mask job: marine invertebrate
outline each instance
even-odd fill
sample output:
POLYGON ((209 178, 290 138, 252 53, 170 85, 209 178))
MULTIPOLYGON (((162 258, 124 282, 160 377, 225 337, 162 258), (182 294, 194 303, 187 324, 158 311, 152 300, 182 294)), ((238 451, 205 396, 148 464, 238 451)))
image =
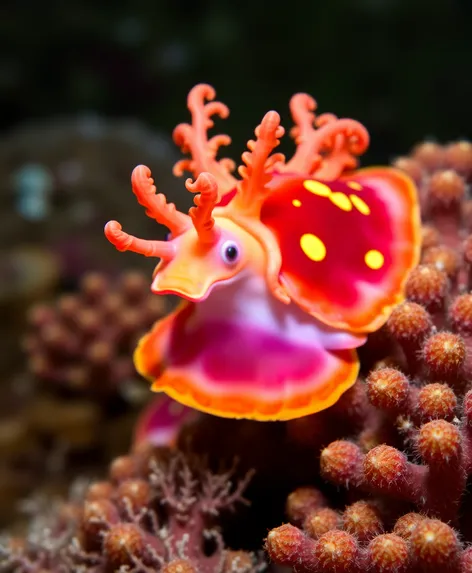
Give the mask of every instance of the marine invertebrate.
POLYGON ((356 573, 361 570, 410 573, 434 571, 467 572, 470 566, 470 549, 466 542, 471 540, 469 508, 470 500, 466 489, 467 479, 472 473, 470 462, 472 395, 471 389, 463 396, 444 383, 434 382, 419 385, 417 378, 413 383, 398 369, 384 367, 373 371, 365 382, 359 381, 357 391, 369 399, 363 403, 364 426, 349 439, 339 439, 325 445, 320 452, 320 471, 323 478, 341 488, 347 488, 347 495, 338 496, 338 503, 332 508, 333 500, 317 489, 307 486, 294 491, 287 499, 287 516, 290 522, 270 531, 266 541, 266 549, 273 562, 293 567, 294 571, 356 573), (395 431, 385 432, 386 426, 395 431))
POLYGON ((2 571, 22 573, 38 572, 46 568, 50 571, 93 571, 97 573, 112 571, 148 572, 155 571, 201 571, 209 573, 254 573, 263 569, 263 562, 259 556, 249 552, 231 550, 226 547, 218 520, 221 514, 244 502, 243 493, 250 476, 236 483, 232 483, 231 473, 210 474, 195 460, 187 460, 180 454, 164 449, 151 449, 147 448, 131 456, 124 456, 111 463, 108 480, 90 485, 81 504, 75 503, 68 512, 57 512, 54 520, 43 528, 42 536, 47 538, 42 544, 34 543, 34 539, 10 540, 5 547, 2 571))
MULTIPOLYGON (((469 290, 457 295, 458 286, 438 264, 419 265, 406 283, 407 300, 395 308, 385 326, 385 357, 392 356, 390 365, 378 364, 346 394, 361 424, 338 436, 321 431, 321 444, 314 435, 311 442, 318 456, 321 477, 339 488, 336 500, 308 485, 293 492, 287 499, 287 516, 290 522, 272 530, 266 540, 266 548, 273 562, 292 566, 297 571, 329 572, 336 571, 357 572, 361 570, 410 573, 434 571, 470 572, 472 531, 470 519, 471 500, 467 485, 472 473, 471 458, 472 397, 470 351, 471 295, 469 290)), ((312 416, 290 422, 292 439, 310 438, 310 425, 319 430, 319 421, 312 416)), ((461 244, 454 252, 459 258, 458 274, 466 278, 468 261, 460 258, 461 244)), ((461 198, 461 209, 468 198, 461 198)), ((465 280, 460 288, 465 289, 468 284, 465 280)))
POLYGON ((379 328, 386 320, 393 306, 400 301, 407 273, 417 262, 419 242, 419 214, 414 185, 401 171, 390 168, 357 169, 359 155, 368 147, 368 133, 360 123, 325 113, 315 117, 316 102, 306 94, 296 94, 289 103, 296 127, 291 131, 298 148, 288 162, 281 153, 272 154, 284 132, 277 111, 267 112, 242 158, 239 181, 230 173, 235 166, 227 159, 216 160, 217 149, 231 140, 225 134, 207 138, 213 115, 228 116, 228 107, 214 101, 215 91, 208 85, 199 85, 192 89, 187 99, 193 123, 178 125, 173 140, 192 157, 177 163, 173 171, 178 175, 190 170, 196 180, 186 179, 186 188, 196 196, 188 215, 180 212, 155 187, 149 169, 141 164, 132 173, 132 190, 148 215, 171 230, 168 242, 139 239, 123 231, 119 223, 111 220, 104 229, 107 237, 120 251, 128 250, 161 259, 154 272, 152 291, 157 294, 174 293, 185 299, 178 309, 161 321, 141 341, 135 354, 136 369, 153 382, 152 390, 163 391, 184 404, 219 416, 255 418, 259 420, 290 419, 328 408, 355 382, 359 366, 355 349, 365 342, 367 333, 379 328))
POLYGON ((462 140, 443 145, 436 142, 426 141, 415 146, 410 156, 400 157, 394 162, 395 166, 403 170, 413 177, 417 184, 422 208, 422 218, 424 225, 423 241, 424 257, 433 258, 425 252, 441 243, 441 248, 443 253, 451 247, 458 248, 467 235, 472 229, 471 208, 472 204, 467 192, 467 186, 472 179, 472 142, 462 140))
POLYGON ((267 552, 275 562, 292 567, 295 572, 326 573, 356 573, 360 571, 372 571, 378 573, 406 573, 447 571, 453 573, 465 573, 470 570, 471 551, 462 545, 455 531, 447 523, 415 513, 406 514, 396 521, 391 533, 384 533, 383 524, 375 508, 369 501, 358 501, 339 513, 321 507, 307 514, 302 530, 290 524, 283 525, 269 533, 266 543, 267 552))
POLYGON ((4 390, 0 415, 0 452, 3 462, 0 474, 0 492, 1 522, 10 519, 20 498, 32 491, 46 487, 61 489, 75 471, 90 475, 105 461, 129 448, 135 434, 135 441, 150 441, 164 446, 173 442, 181 424, 194 413, 163 395, 152 401, 145 382, 136 374, 132 360, 132 352, 139 337, 164 313, 165 300, 151 295, 145 274, 129 271, 114 278, 97 273, 89 273, 84 276, 78 292, 62 295, 53 302, 38 302, 27 312, 28 322, 23 342, 27 357, 27 371, 14 377, 4 390))
POLYGON ((147 280, 141 272, 126 272, 115 282, 100 273, 90 273, 84 276, 78 293, 62 295, 54 305, 38 304, 30 309, 28 318, 29 326, 23 342, 28 359, 28 365, 37 380, 47 387, 67 390, 73 394, 104 399, 124 391, 126 384, 135 377, 131 355, 138 338, 165 312, 165 301, 149 295, 147 280))

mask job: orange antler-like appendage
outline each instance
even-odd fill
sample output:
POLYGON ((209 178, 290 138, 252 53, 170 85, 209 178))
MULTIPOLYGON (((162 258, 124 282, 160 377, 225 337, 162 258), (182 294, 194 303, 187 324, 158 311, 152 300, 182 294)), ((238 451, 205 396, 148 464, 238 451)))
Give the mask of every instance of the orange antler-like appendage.
POLYGON ((131 179, 133 192, 137 198, 138 202, 146 208, 146 213, 149 217, 154 219, 159 223, 165 225, 175 237, 180 234, 190 227, 191 223, 188 216, 178 211, 173 203, 167 203, 165 196, 162 193, 156 194, 156 189, 154 181, 151 177, 151 172, 149 168, 143 165, 138 165, 133 171, 131 179))
POLYGON ((217 135, 208 140, 207 131, 215 124, 211 118, 215 114, 224 119, 229 115, 229 108, 222 103, 213 101, 216 94, 214 89, 206 84, 199 84, 190 91, 187 102, 192 118, 192 124, 183 123, 174 128, 173 139, 183 152, 191 154, 191 158, 178 161, 174 167, 174 175, 181 176, 185 170, 191 172, 196 179, 202 172, 209 172, 215 177, 221 195, 230 191, 236 186, 236 179, 230 174, 234 169, 234 162, 229 159, 216 160, 218 149, 223 145, 227 145, 232 141, 228 135, 217 135), (204 102, 209 99, 209 103, 204 102))
POLYGON ((270 111, 264 117, 261 123, 255 130, 256 140, 249 140, 247 145, 249 150, 243 153, 242 158, 245 165, 240 166, 238 170, 243 179, 240 183, 239 191, 234 201, 238 208, 244 211, 251 210, 257 211, 266 193, 266 186, 271 178, 271 172, 276 164, 283 164, 285 157, 280 153, 270 155, 274 148, 278 146, 280 142, 279 138, 283 136, 285 130, 280 124, 280 115, 274 111, 270 111))
POLYGON ((334 179, 340 176, 345 170, 354 169, 358 165, 357 157, 365 152, 369 144, 369 135, 364 126, 355 120, 347 119, 338 119, 334 114, 323 114, 316 118, 315 112, 317 105, 315 100, 307 94, 300 93, 293 96, 290 102, 290 109, 296 127, 292 129, 291 134, 295 139, 297 148, 291 160, 283 167, 283 171, 305 173, 321 179, 334 179))
POLYGON ((120 251, 132 251, 150 257, 156 257, 168 260, 172 259, 175 254, 175 246, 170 242, 146 240, 137 238, 122 231, 122 226, 116 221, 109 221, 105 227, 105 234, 108 240, 120 251))
POLYGON ((195 206, 190 209, 189 213, 200 240, 206 244, 214 244, 218 239, 220 235, 219 231, 215 226, 215 222, 212 216, 213 209, 219 201, 218 185, 214 177, 209 173, 203 172, 198 177, 194 183, 189 177, 185 184, 187 189, 194 193, 198 193, 194 199, 195 206))

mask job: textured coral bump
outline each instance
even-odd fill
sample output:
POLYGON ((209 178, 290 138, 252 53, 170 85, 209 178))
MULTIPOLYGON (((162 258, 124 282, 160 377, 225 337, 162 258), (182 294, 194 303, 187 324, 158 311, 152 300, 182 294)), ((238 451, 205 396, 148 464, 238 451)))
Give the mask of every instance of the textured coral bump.
POLYGON ((238 483, 232 483, 229 473, 211 474, 195 461, 190 462, 181 455, 166 449, 154 449, 146 447, 131 456, 118 457, 111 465, 107 481, 97 482, 88 487, 84 501, 73 505, 73 511, 56 513, 54 518, 46 523, 42 520, 34 526, 41 529, 42 539, 40 545, 35 537, 19 542, 10 540, 4 550, 4 559, 0 563, 2 570, 19 573, 80 572, 107 573, 111 571, 133 573, 154 573, 160 571, 168 573, 255 573, 261 570, 262 562, 259 557, 249 552, 227 549, 218 523, 220 515, 245 501, 242 495, 250 476, 238 483))
POLYGON ((357 501, 340 512, 324 507, 308 509, 302 527, 286 524, 270 531, 266 541, 266 549, 273 562, 292 567, 294 571, 306 573, 359 573, 363 571, 372 571, 380 573, 459 572, 463 573, 470 571, 471 551, 463 548, 454 529, 444 522, 416 513, 408 513, 396 520, 391 527, 391 531, 387 531, 381 513, 371 501, 357 501))
POLYGON ((434 144, 419 146, 412 157, 399 159, 397 165, 410 173, 420 185, 424 207, 423 251, 421 264, 411 272, 406 285, 406 301, 395 308, 381 333, 367 345, 363 361, 365 375, 326 413, 291 422, 288 427, 290 438, 299 445, 312 448, 322 479, 336 487, 336 494, 329 496, 309 485, 294 491, 287 499, 287 523, 270 531, 266 540, 266 549, 273 562, 291 566, 295 571, 319 573, 357 573, 361 571, 415 573, 429 572, 462 573, 472 571, 472 521, 472 501, 467 483, 472 473, 472 388, 471 384, 472 282, 472 209, 466 187, 472 176, 472 145, 461 142, 444 148, 434 144))
POLYGON ((127 272, 114 281, 99 273, 90 273, 84 276, 78 293, 64 295, 53 305, 39 305, 32 308, 29 314, 29 327, 24 343, 30 369, 36 378, 50 388, 68 389, 80 395, 109 397, 116 392, 120 384, 135 375, 132 356, 137 340, 165 311, 164 302, 150 293, 148 276, 137 272, 127 272))

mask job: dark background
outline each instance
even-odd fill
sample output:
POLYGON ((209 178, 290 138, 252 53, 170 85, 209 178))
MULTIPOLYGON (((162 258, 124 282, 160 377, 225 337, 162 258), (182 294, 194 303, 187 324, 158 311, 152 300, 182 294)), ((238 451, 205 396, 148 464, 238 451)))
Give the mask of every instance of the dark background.
POLYGON ((4 47, 1 58, 1 128, 8 131, 25 121, 93 110, 108 117, 134 116, 169 135, 177 122, 187 119, 184 97, 194 84, 202 81, 214 84, 219 96, 233 111, 225 127, 233 138, 232 157, 239 157, 245 143, 265 111, 275 107, 287 122, 287 103, 292 92, 308 91, 318 100, 321 110, 356 118, 368 126, 373 142, 368 160, 384 160, 406 152, 416 142, 426 137, 447 140, 470 136, 472 89, 471 0, 312 0, 291 2, 147 0, 100 2, 14 0, 0 12, 0 26, 4 47))
MULTIPOLYGON (((146 217, 131 195, 129 177, 138 162, 150 166, 158 188, 185 210, 192 201, 181 180, 172 176, 172 166, 181 156, 170 138, 176 124, 190 119, 186 104, 187 92, 198 82, 210 83, 217 89, 217 97, 231 107, 231 117, 215 127, 233 138, 232 146, 223 153, 240 163, 240 157, 263 115, 271 108, 280 111, 285 128, 292 126, 287 107, 292 93, 305 90, 317 99, 320 111, 360 120, 371 133, 371 145, 362 163, 388 163, 426 138, 443 143, 470 137, 472 90, 472 0, 314 0, 285 2, 194 0, 116 0, 112 2, 15 0, 4 4, 0 12, 0 130, 0 247, 0 279, 12 286, 11 276, 32 268, 27 262, 19 271, 17 248, 41 247, 43 256, 58 256, 60 287, 73 288, 86 270, 140 267, 150 274, 155 262, 129 253, 117 254, 103 237, 103 225, 110 219, 119 219, 126 231, 145 238, 161 238, 165 232, 146 217), (24 203, 38 200, 46 206, 42 216, 25 218, 24 203)), ((280 151, 292 153, 292 140, 285 136, 280 151)))

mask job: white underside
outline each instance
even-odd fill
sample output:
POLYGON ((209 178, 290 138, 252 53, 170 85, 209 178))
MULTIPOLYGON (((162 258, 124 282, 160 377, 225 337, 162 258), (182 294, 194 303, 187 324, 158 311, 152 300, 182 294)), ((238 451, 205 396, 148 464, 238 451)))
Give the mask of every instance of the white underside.
POLYGON ((293 302, 288 305, 284 304, 274 297, 267 287, 264 278, 254 274, 247 273, 236 280, 215 287, 206 300, 196 304, 194 313, 186 326, 192 328, 209 321, 222 321, 258 327, 280 338, 288 341, 318 348, 322 347, 328 349, 347 349, 359 347, 366 341, 364 336, 351 334, 345 331, 335 329, 322 323, 305 312, 293 302))

